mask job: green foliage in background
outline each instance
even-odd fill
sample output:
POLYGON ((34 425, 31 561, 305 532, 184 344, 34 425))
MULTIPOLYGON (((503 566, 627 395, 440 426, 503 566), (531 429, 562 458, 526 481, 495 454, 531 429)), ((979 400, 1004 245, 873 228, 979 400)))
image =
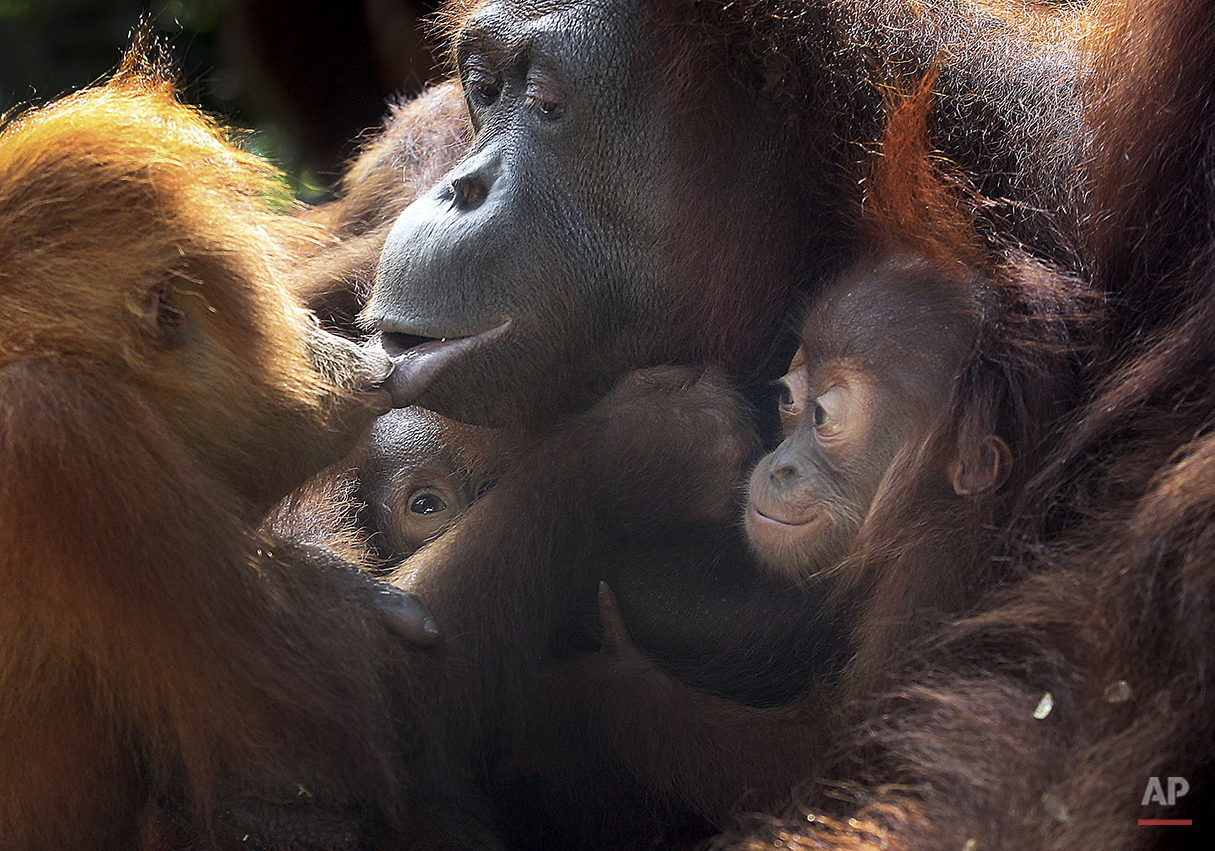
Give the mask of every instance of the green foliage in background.
MULTIPOLYGON (((103 80, 116 68, 135 28, 146 19, 158 35, 166 40, 181 66, 185 100, 248 132, 241 136, 245 146, 285 168, 295 160, 290 139, 262 119, 244 97, 244 80, 227 66, 216 46, 228 0, 0 0, 0 115, 52 100, 60 95, 103 80)), ((303 200, 316 200, 325 188, 314 175, 287 174, 292 190, 303 200)))

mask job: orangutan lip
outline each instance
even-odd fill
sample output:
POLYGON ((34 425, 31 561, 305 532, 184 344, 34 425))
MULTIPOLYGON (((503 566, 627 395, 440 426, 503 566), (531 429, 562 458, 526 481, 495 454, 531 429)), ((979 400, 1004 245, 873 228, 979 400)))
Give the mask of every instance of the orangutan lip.
POLYGON ((794 521, 780 519, 766 514, 757 507, 753 502, 748 505, 748 511, 754 522, 771 524, 783 527, 798 527, 806 525, 814 520, 818 517, 818 511, 805 518, 794 521))
POLYGON ((453 362, 500 337, 512 324, 509 318, 492 328, 465 336, 436 338, 386 330, 381 333, 381 346, 395 367, 383 387, 391 394, 394 407, 408 406, 417 398, 443 369, 453 362))
POLYGON ((374 343, 370 343, 363 346, 365 357, 373 358, 377 368, 373 374, 363 386, 356 388, 357 395, 364 405, 377 416, 387 413, 393 407, 391 395, 388 391, 386 384, 394 370, 394 365, 385 353, 376 351, 374 343))

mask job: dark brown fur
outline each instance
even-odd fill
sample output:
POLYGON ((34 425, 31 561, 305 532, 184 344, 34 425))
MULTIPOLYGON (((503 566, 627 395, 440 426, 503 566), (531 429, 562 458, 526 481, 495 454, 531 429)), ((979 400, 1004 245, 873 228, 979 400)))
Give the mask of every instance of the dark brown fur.
POLYGON ((1199 848, 1206 842, 1200 826, 1211 810, 1215 708, 1211 703, 1212 541, 1212 338, 1210 143, 1212 136, 1211 64, 1215 9, 1211 3, 1160 2, 1151 6, 1105 2, 1097 6, 1088 38, 1092 196, 1085 223, 1095 281, 1117 297, 1111 300, 1111 373, 1030 492, 1030 504, 1057 505, 1045 547, 1020 557, 1020 566, 1036 574, 1008 588, 982 613, 944 628, 905 671, 893 695, 874 706, 851 759, 871 785, 848 793, 860 806, 841 820, 804 817, 824 804, 816 795, 791 816, 730 845, 751 848, 1199 848), (1148 796, 1153 777, 1167 788, 1169 777, 1185 778, 1190 791, 1170 804, 1148 796), (1193 819, 1193 827, 1143 826, 1140 819, 1193 819))
POLYGON ((870 3, 851 0, 735 2, 651 4, 652 30, 661 60, 660 73, 671 103, 680 105, 674 152, 686 173, 675 196, 681 257, 673 288, 673 327, 720 363, 745 363, 794 303, 770 284, 791 277, 818 284, 856 251, 858 235, 848 227, 863 201, 866 168, 889 120, 886 87, 933 72, 939 94, 929 127, 942 159, 953 163, 976 184, 983 230, 1015 235, 1035 255, 1068 262, 1075 236, 1057 204, 1068 196, 1075 109, 1069 84, 1074 73, 1069 52, 1069 11, 1042 7, 1015 11, 998 3, 870 3), (735 141, 747 133, 739 121, 754 104, 779 122, 785 159, 780 165, 796 189, 773 197, 751 197, 744 181, 732 184, 731 145, 719 142, 706 151, 705 138, 735 141), (748 222, 763 222, 777 203, 779 227, 752 234, 748 222), (737 256, 724 258, 722 245, 730 245, 737 256), (730 210, 719 220, 706 210, 730 210), (814 258, 810 266, 799 266, 800 258, 814 258))

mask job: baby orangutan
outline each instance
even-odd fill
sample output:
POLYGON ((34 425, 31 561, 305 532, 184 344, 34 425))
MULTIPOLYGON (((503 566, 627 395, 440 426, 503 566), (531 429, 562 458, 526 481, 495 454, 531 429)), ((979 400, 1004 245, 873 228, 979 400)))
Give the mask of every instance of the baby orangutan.
MULTIPOLYGON (((1004 573, 1017 493, 1037 462, 1077 385, 1075 334, 1093 307, 1088 290, 1014 249, 993 249, 979 242, 966 217, 949 218, 952 200, 927 172, 920 182, 883 197, 868 210, 866 250, 808 302, 780 405, 783 439, 750 473, 744 526, 752 550, 770 571, 795 580, 844 615, 850 658, 841 670, 817 670, 806 693, 789 704, 757 708, 695 690, 643 656, 633 644, 610 588, 599 589, 605 639, 601 651, 553 668, 551 689, 540 698, 560 707, 547 715, 545 732, 570 730, 570 740, 612 742, 598 758, 623 762, 644 787, 677 797, 721 828, 741 809, 779 812, 796 786, 818 777, 833 737, 863 710, 866 698, 898 678, 903 662, 938 626, 975 610, 1004 573), (923 222, 924 209, 936 209, 940 217, 923 222)), ((831 779, 847 779, 847 768, 831 767, 831 779)), ((915 172, 893 163, 891 176, 915 172)))
POLYGON ((854 700, 872 694, 886 677, 897 675, 900 658, 939 623, 972 610, 999 577, 1000 524, 1006 524, 1013 487, 1028 473, 1012 450, 1036 453, 1067 387, 1065 322, 1053 311, 1013 323, 992 322, 1034 303, 1065 306, 1071 284, 1012 251, 1002 264, 983 271, 915 245, 883 242, 861 257, 809 304, 780 404, 784 439, 751 472, 744 524, 752 548, 770 569, 818 590, 847 614, 852 656, 838 677, 823 671, 807 693, 790 704, 759 709, 694 690, 646 659, 633 645, 610 588, 599 590, 605 640, 602 651, 555 668, 551 697, 573 715, 547 727, 615 743, 616 753, 646 787, 678 796, 716 825, 725 826, 740 807, 778 812, 795 786, 817 776, 833 731, 845 726, 854 700))
POLYGON ((357 470, 356 500, 362 505, 359 522, 380 558, 391 560, 403 559, 448 530, 476 499, 493 485, 494 469, 489 457, 496 443, 497 430, 456 423, 422 408, 397 408, 378 418, 372 428, 371 439, 357 470))
POLYGON ((964 269, 959 280, 920 257, 895 255, 859 261, 817 300, 804 323, 800 346, 786 375, 780 405, 783 442, 757 465, 751 476, 745 522, 748 538, 766 565, 799 579, 842 566, 863 541, 858 540, 886 510, 884 502, 901 490, 899 479, 920 474, 925 495, 978 498, 999 489, 1010 472, 1013 457, 1006 441, 996 433, 976 434, 968 428, 965 442, 947 420, 966 358, 974 349, 980 317, 964 269), (919 474, 930 457, 941 462, 919 474))
POLYGON ((759 462, 749 480, 745 527, 751 546, 769 568, 803 581, 826 576, 833 596, 860 609, 848 679, 855 689, 883 664, 889 652, 931 620, 962 610, 992 580, 982 553, 992 542, 985 532, 1006 510, 1000 490, 1014 468, 1009 439, 1024 445, 1008 389, 990 385, 1000 377, 980 354, 990 291, 969 266, 895 249, 859 259, 812 303, 802 326, 801 344, 784 379, 780 408, 783 442, 759 462))

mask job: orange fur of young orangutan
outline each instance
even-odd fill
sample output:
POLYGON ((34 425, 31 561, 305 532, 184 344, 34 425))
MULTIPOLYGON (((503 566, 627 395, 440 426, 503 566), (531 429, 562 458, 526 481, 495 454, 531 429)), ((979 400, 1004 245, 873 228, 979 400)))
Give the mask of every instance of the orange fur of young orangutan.
POLYGON ((383 361, 322 332, 278 280, 293 250, 325 237, 282 210, 279 177, 257 158, 236 148, 212 121, 178 102, 165 73, 133 52, 112 82, 10 120, 0 137, 0 580, 0 842, 6 849, 135 847, 141 809, 152 799, 180 796, 183 811, 211 820, 221 783, 309 793, 389 809, 395 782, 379 652, 387 631, 342 591, 351 580, 325 560, 257 530, 268 509, 306 478, 344 455, 385 403, 375 388, 387 372, 383 361))

